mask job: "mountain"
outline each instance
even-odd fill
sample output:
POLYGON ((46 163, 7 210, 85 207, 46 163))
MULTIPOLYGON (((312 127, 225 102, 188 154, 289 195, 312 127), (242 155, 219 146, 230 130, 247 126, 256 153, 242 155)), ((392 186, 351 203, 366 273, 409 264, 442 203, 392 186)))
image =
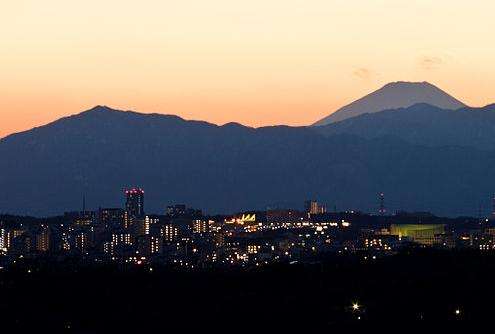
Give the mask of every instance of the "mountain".
POLYGON ((455 110, 448 110, 425 104, 417 104, 410 107, 363 114, 358 116, 315 128, 319 132, 327 136, 343 134, 359 136, 363 138, 370 139, 385 137, 395 137, 413 144, 436 147, 447 146, 461 146, 470 147, 482 150, 495 150, 495 104, 480 108, 463 108, 455 110))
POLYGON ((437 87, 427 82, 394 82, 388 84, 377 90, 343 107, 326 117, 313 124, 315 126, 320 126, 340 121, 367 113, 372 113, 390 109, 405 108, 420 103, 426 103, 444 109, 451 109, 453 110, 466 107, 463 103, 448 94, 437 87))
POLYGON ((145 210, 151 213, 162 213, 166 205, 180 202, 212 213, 225 213, 249 209, 265 209, 275 203, 283 203, 292 207, 301 207, 304 200, 314 197, 332 208, 335 204, 339 210, 352 209, 374 212, 378 209, 378 193, 385 192, 385 203, 389 211, 399 210, 430 211, 443 215, 477 214, 480 203, 487 209, 495 187, 495 152, 479 150, 471 147, 430 147, 409 143, 396 137, 368 139, 346 134, 321 134, 312 127, 295 127, 281 126, 252 128, 233 123, 220 126, 204 122, 184 120, 176 116, 117 111, 106 107, 97 107, 80 114, 64 118, 50 124, 0 139, 0 212, 42 216, 80 209, 83 195, 90 208, 121 206, 123 201, 123 188, 140 185, 146 191, 145 210))

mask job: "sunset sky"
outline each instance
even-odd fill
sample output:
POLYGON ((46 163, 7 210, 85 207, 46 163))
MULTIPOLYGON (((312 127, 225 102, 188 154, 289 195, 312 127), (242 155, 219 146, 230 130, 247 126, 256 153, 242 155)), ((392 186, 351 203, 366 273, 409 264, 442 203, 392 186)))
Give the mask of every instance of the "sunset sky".
POLYGON ((312 123, 347 103, 392 81, 429 81, 471 106, 481 106, 495 101, 495 47, 493 34, 495 30, 495 2, 491 0, 253 0, 246 1, 226 0, 92 0, 78 1, 56 0, 18 0, 1 2, 0 18, 0 137, 52 121, 66 115, 74 114, 99 104, 121 109, 176 114, 187 119, 199 119, 221 124, 232 121, 254 126, 278 124, 303 125, 312 123))

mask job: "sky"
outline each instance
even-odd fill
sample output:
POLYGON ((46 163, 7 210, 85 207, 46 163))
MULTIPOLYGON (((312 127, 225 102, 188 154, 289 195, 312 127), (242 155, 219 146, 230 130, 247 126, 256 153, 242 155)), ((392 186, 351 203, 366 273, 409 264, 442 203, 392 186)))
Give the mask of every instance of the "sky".
POLYGON ((220 124, 233 121, 252 126, 281 124, 298 125, 311 124, 342 106, 392 81, 429 81, 471 106, 481 106, 495 102, 495 46, 493 37, 495 2, 491 0, 253 0, 246 1, 226 0, 92 0, 78 1, 56 0, 2 0, 0 14, 0 137, 47 123, 64 116, 78 113, 97 105, 107 105, 118 109, 175 114, 187 119, 198 119, 220 124))

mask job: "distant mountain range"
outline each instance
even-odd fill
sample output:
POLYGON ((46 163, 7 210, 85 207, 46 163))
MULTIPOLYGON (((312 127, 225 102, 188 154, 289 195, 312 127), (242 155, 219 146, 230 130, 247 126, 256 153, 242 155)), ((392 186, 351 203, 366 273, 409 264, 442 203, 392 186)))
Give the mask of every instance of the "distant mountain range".
POLYGON ((440 108, 453 110, 466 107, 466 105, 443 91, 437 87, 427 82, 404 82, 400 81, 387 84, 381 88, 341 108, 312 125, 318 126, 325 125, 361 115, 365 113, 374 113, 389 109, 405 108, 420 103, 426 103, 440 108))
POLYGON ((358 116, 315 128, 319 132, 327 136, 342 134, 353 135, 368 139, 387 137, 394 137, 415 144, 433 147, 454 146, 461 146, 484 150, 495 150, 495 104, 489 105, 483 108, 463 108, 455 110, 446 110, 427 104, 417 104, 410 107, 373 113, 366 113, 358 116))
POLYGON ((24 132, 8 136, 0 141, 0 212, 44 216, 81 208, 83 194, 89 207, 122 205, 124 187, 139 186, 146 190, 145 207, 148 212, 159 213, 170 203, 183 203, 213 213, 225 213, 249 209, 264 209, 275 206, 302 207, 304 199, 314 198, 337 210, 354 209, 376 213, 379 205, 378 194, 384 192, 387 210, 431 211, 440 215, 476 215, 481 204, 483 213, 488 213, 491 206, 490 200, 495 192, 495 106, 448 110, 422 103, 405 108, 363 114, 353 118, 318 127, 298 127, 280 126, 252 128, 233 123, 221 126, 199 121, 187 121, 176 116, 119 111, 103 106, 24 132))

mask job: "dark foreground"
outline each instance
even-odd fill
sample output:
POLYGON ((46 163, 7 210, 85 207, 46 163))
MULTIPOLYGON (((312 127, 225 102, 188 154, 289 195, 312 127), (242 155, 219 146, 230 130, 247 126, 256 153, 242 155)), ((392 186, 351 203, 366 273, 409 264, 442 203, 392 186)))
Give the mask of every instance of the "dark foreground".
POLYGON ((282 265, 253 270, 194 272, 173 272, 156 268, 151 272, 146 268, 123 271, 115 268, 73 265, 36 264, 21 264, 14 268, 0 272, 0 302, 1 332, 80 333, 164 333, 179 330, 189 330, 233 332, 250 329, 259 332, 274 328, 277 332, 287 329, 305 332, 330 332, 334 329, 362 329, 374 327, 399 332, 414 325, 429 328, 437 325, 444 330, 491 323, 494 318, 495 291, 493 287, 495 268, 495 255, 465 252, 415 251, 381 259, 364 261, 363 258, 327 258, 322 264, 304 265, 282 265))

